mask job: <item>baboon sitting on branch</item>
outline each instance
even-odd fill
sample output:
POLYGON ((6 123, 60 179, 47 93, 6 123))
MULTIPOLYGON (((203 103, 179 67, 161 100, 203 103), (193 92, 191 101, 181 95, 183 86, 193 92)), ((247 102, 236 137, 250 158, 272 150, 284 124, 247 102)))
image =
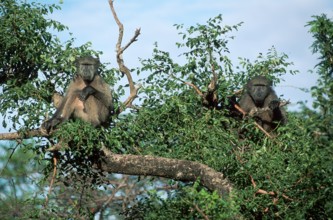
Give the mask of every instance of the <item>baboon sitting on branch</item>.
POLYGON ((66 94, 63 98, 60 94, 54 94, 53 99, 54 103, 57 110, 56 111, 52 118, 43 123, 42 127, 48 132, 57 125, 67 120, 72 117, 81 119, 95 126, 104 125, 108 120, 113 108, 112 95, 110 87, 98 73, 100 62, 98 58, 94 58, 90 56, 87 56, 76 59, 77 73, 67 89, 66 94))
POLYGON ((240 107, 247 113, 251 113, 254 112, 257 120, 257 123, 263 127, 267 132, 269 132, 275 129, 279 123, 283 124, 287 124, 287 119, 285 110, 280 106, 280 101, 275 92, 272 88, 272 82, 264 76, 256 76, 249 80, 246 85, 245 90, 239 102, 240 107))

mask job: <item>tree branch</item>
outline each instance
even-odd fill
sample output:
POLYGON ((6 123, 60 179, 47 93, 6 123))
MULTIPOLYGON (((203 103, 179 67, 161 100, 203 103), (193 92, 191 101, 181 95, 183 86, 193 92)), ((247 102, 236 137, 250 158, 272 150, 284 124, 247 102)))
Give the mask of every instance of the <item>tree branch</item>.
MULTIPOLYGON (((100 169, 110 173, 116 173, 132 175, 152 176, 161 177, 187 182, 193 182, 199 179, 201 184, 213 192, 215 190, 222 196, 228 195, 232 189, 232 185, 222 173, 216 171, 208 166, 207 165, 192 161, 167 158, 144 155, 123 155, 111 153, 107 148, 103 147, 102 152, 103 150, 104 158, 100 169)), ((8 133, 0 134, 0 140, 9 140, 22 139, 36 137, 47 137, 48 135, 39 130, 33 130, 24 134, 15 132, 16 133, 8 133)))
POLYGON ((137 39, 140 34, 140 28, 136 30, 134 35, 131 40, 127 43, 125 47, 121 46, 123 38, 124 30, 123 24, 120 21, 114 8, 113 2, 115 2, 113 0, 109 0, 109 3, 111 11, 116 22, 119 28, 119 32, 118 39, 116 46, 116 57, 120 72, 127 77, 129 84, 130 90, 130 94, 129 96, 123 104, 126 107, 124 108, 131 107, 132 103, 137 96, 138 91, 141 86, 139 83, 139 85, 135 85, 132 78, 130 71, 126 66, 124 63, 123 57, 123 53, 133 42, 137 41, 137 39))
POLYGON ((167 178, 187 182, 193 182, 199 179, 201 184, 213 192, 215 190, 222 196, 228 195, 232 189, 231 183, 227 179, 222 173, 218 172, 206 165, 197 162, 167 158, 157 157, 146 155, 145 156, 139 155, 126 155, 112 154, 107 148, 102 148, 105 155, 104 160, 101 166, 101 169, 110 173, 118 173, 132 175, 154 176, 167 178))
POLYGON ((173 73, 169 74, 172 75, 170 76, 177 80, 193 88, 200 97, 204 98, 204 95, 203 94, 197 86, 192 83, 184 81, 184 80, 177 78, 173 73))
POLYGON ((36 130, 32 130, 25 132, 20 132, 2 133, 0 135, 0 140, 12 140, 23 139, 27 139, 38 136, 39 137, 46 137, 50 135, 48 134, 47 134, 39 129, 34 129, 36 130))

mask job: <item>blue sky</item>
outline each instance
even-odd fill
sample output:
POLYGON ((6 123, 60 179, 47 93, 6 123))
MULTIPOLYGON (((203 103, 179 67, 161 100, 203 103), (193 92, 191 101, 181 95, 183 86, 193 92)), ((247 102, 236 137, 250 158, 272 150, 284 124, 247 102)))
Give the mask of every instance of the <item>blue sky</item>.
MULTIPOLYGON (((260 52, 265 53, 273 46, 280 52, 286 53, 289 57, 289 61, 294 63, 293 69, 300 70, 299 74, 294 76, 288 75, 284 77, 285 81, 276 86, 277 93, 286 99, 290 99, 292 103, 289 107, 291 109, 295 108, 295 102, 303 100, 311 100, 309 95, 296 88, 309 88, 316 83, 316 75, 307 73, 314 67, 317 62, 316 56, 312 54, 309 48, 313 40, 305 24, 310 21, 312 15, 327 14, 329 18, 333 18, 333 0, 327 0, 158 0, 115 0, 115 7, 119 17, 125 27, 124 43, 128 41, 133 35, 136 28, 141 28, 141 34, 138 41, 131 46, 125 53, 124 58, 127 65, 131 68, 140 66, 138 58, 147 58, 151 56, 154 42, 158 42, 159 48, 170 52, 176 60, 179 53, 174 42, 181 41, 173 24, 182 24, 186 27, 198 23, 204 23, 210 18, 222 13, 225 24, 230 25, 244 22, 239 31, 232 33, 236 38, 229 43, 230 55, 235 65, 238 64, 237 57, 243 57, 254 60, 260 52)), ((78 45, 91 41, 94 49, 104 52, 100 59, 104 62, 109 62, 116 67, 115 52, 115 46, 118 34, 118 28, 112 16, 107 0, 38 0, 42 3, 56 3, 63 2, 61 6, 62 10, 55 11, 50 17, 66 25, 73 34, 78 45)), ((62 36, 63 40, 69 36, 62 36)))
MULTIPOLYGON (((222 13, 225 24, 230 25, 245 22, 238 32, 234 32, 235 39, 229 42, 230 55, 236 66, 238 57, 243 57, 254 60, 260 52, 265 53, 273 46, 280 52, 286 53, 294 64, 292 68, 301 72, 294 76, 288 75, 284 77, 285 81, 276 86, 277 93, 286 99, 290 99, 292 103, 288 108, 295 109, 297 101, 307 100, 311 101, 310 95, 296 88, 309 88, 316 83, 316 75, 307 73, 317 62, 316 56, 312 54, 309 48, 313 40, 305 24, 311 20, 311 15, 327 14, 329 18, 333 18, 333 0, 281 0, 277 1, 269 0, 163 0, 159 1, 147 0, 115 0, 115 7, 119 17, 125 27, 125 35, 124 42, 131 38, 135 29, 140 27, 142 32, 137 42, 128 49, 124 56, 125 61, 130 68, 139 66, 138 57, 147 58, 151 55, 154 42, 158 42, 159 48, 170 52, 173 57, 177 59, 178 54, 175 42, 179 41, 177 30, 172 26, 176 24, 193 25, 197 23, 204 23, 210 18, 222 13)), ((62 10, 54 12, 51 17, 67 25, 76 38, 78 45, 91 40, 94 49, 104 51, 100 59, 104 62, 111 62, 116 67, 115 54, 115 45, 117 38, 118 28, 113 19, 107 0, 63 0, 62 10)), ((39 2, 48 3, 59 3, 59 1, 45 1, 39 2)))
MULTIPOLYGON (((327 14, 329 18, 333 18, 333 0, 327 0, 157 0, 115 0, 115 7, 119 17, 125 27, 124 43, 128 41, 133 35, 136 28, 141 28, 141 34, 138 41, 129 48, 123 56, 128 67, 133 68, 140 66, 138 57, 147 58, 151 56, 154 42, 158 42, 159 48, 170 52, 173 58, 177 59, 179 52, 174 43, 180 40, 173 24, 182 24, 186 27, 198 23, 204 23, 210 18, 222 13, 226 25, 231 25, 244 22, 238 32, 234 32, 235 39, 229 42, 230 55, 235 65, 238 64, 237 56, 254 60, 260 52, 265 53, 273 46, 280 52, 286 53, 289 57, 289 61, 294 63, 293 69, 300 70, 299 74, 292 76, 287 74, 282 82, 275 87, 277 93, 292 102, 287 108, 292 110, 297 109, 297 101, 311 100, 310 94, 302 92, 297 88, 309 88, 316 83, 317 75, 308 73, 318 61, 309 48, 313 41, 305 24, 310 21, 312 15, 327 14)), ((115 46, 118 34, 118 28, 114 21, 109 7, 108 0, 63 0, 62 10, 55 11, 50 17, 66 25, 73 34, 78 46, 90 40, 94 49, 103 51, 101 58, 102 62, 109 62, 116 67, 115 52, 115 46)), ((60 0, 39 0, 38 2, 50 4, 54 3, 59 4, 60 0)), ((63 40, 69 36, 62 36, 63 40)))

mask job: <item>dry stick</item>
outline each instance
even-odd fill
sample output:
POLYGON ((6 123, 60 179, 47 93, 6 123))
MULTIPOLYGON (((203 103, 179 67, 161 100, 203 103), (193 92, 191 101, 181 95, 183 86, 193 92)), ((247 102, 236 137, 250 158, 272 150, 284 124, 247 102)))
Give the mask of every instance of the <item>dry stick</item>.
POLYGON ((111 9, 114 18, 119 28, 119 32, 118 39, 116 46, 117 57, 117 61, 119 68, 120 72, 127 77, 129 84, 130 90, 130 94, 126 101, 123 103, 126 108, 131 106, 133 101, 137 96, 138 91, 141 86, 142 85, 139 85, 135 86, 129 69, 125 66, 124 61, 122 55, 125 50, 134 42, 137 41, 137 38, 140 34, 140 28, 136 30, 134 35, 131 40, 127 43, 125 47, 122 48, 121 46, 123 38, 124 30, 123 24, 120 21, 118 17, 114 8, 113 2, 115 2, 113 0, 109 0, 110 9, 111 9))
POLYGON ((49 197, 51 193, 55 178, 57 171, 57 159, 55 155, 53 157, 53 164, 54 166, 53 173, 49 188, 48 193, 45 199, 45 202, 44 207, 47 207, 49 199, 49 197))
POLYGON ((205 220, 209 220, 208 216, 195 204, 194 205, 195 209, 201 214, 199 215, 203 215, 202 216, 205 220))
MULTIPOLYGON (((273 191, 269 191, 269 192, 265 190, 259 189, 254 193, 256 194, 260 194, 273 196, 277 196, 278 194, 273 191)), ((254 188, 256 188, 257 185, 256 184, 252 176, 250 174, 250 180, 254 188)), ((284 194, 280 195, 285 199, 291 201, 292 201, 294 200, 284 194)), ((273 200, 273 204, 275 204, 276 205, 278 201, 278 198, 274 197, 273 200)), ((263 211, 267 212, 269 208, 268 207, 263 211)))
POLYGON ((215 69, 214 65, 212 61, 213 57, 212 59, 212 54, 210 51, 209 55, 210 63, 212 71, 213 76, 210 83, 208 87, 208 91, 213 92, 215 92, 216 88, 217 80, 218 77, 215 71, 215 69))
POLYGON ((243 116, 244 118, 247 113, 239 106, 240 105, 234 104, 234 105, 234 106, 236 109, 237 110, 244 115, 243 116))
POLYGON ((260 125, 256 122, 253 123, 257 126, 255 127, 257 127, 267 136, 270 138, 273 138, 273 136, 272 136, 260 125))
POLYGON ((200 91, 198 87, 193 84, 192 83, 183 81, 183 83, 190 86, 195 89, 196 92, 202 97, 203 97, 203 93, 200 91))
POLYGON ((209 53, 209 62, 211 66, 212 74, 213 75, 210 83, 208 86, 208 88, 205 99, 205 103, 206 101, 208 105, 213 104, 213 105, 217 105, 218 101, 218 96, 216 90, 218 77, 216 73, 215 68, 213 61, 213 57, 212 52, 211 50, 209 53))

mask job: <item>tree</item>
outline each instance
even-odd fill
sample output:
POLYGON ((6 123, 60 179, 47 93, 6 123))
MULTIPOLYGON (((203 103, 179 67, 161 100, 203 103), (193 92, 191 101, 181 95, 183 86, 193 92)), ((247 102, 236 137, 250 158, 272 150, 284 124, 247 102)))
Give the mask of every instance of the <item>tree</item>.
MULTIPOLYGON (((276 83, 292 64, 286 55, 278 53, 273 47, 253 61, 242 57, 236 66, 228 57, 228 41, 233 39, 231 32, 236 30, 242 25, 225 26, 221 15, 209 19, 206 24, 197 24, 187 28, 182 25, 175 25, 183 42, 176 43, 182 52, 183 64, 177 63, 169 52, 160 50, 156 44, 152 57, 142 60, 142 66, 136 69, 138 74, 147 74, 137 85, 130 75, 135 72, 126 67, 122 55, 140 35, 140 29, 136 30, 129 42, 123 45, 123 27, 110 0, 111 11, 119 28, 116 55, 119 69, 103 66, 103 77, 113 86, 123 75, 128 78, 130 94, 124 103, 116 102, 116 113, 109 128, 94 128, 85 122, 74 120, 63 124, 51 135, 41 134, 37 129, 52 109, 51 98, 55 88, 63 90, 74 72, 73 60, 80 55, 101 53, 91 50, 89 43, 74 49, 72 40, 62 43, 47 32, 49 27, 55 27, 59 32, 67 29, 62 25, 43 17, 57 7, 6 0, 1 6, 1 32, 19 28, 14 37, 10 38, 3 34, 0 46, 14 52, 10 55, 2 54, 1 84, 3 92, 0 96, 1 114, 14 130, 19 132, 1 134, 0 139, 15 140, 22 149, 28 149, 46 160, 44 181, 48 184, 50 180, 56 180, 46 200, 44 196, 22 202, 30 205, 33 212, 24 212, 21 218, 69 218, 82 219, 114 215, 129 219, 161 219, 166 218, 199 219, 228 219, 237 218, 264 219, 281 218, 285 219, 328 218, 332 212, 330 203, 332 197, 331 182, 332 166, 328 159, 329 147, 323 147, 323 136, 311 138, 318 130, 310 128, 318 126, 318 113, 309 110, 299 113, 290 113, 288 126, 278 128, 274 137, 268 136, 257 127, 251 117, 241 118, 235 106, 243 85, 247 79, 259 73, 266 74, 276 83), (23 37, 40 40, 25 43, 26 47, 18 47, 16 43, 23 37), (19 141, 33 136, 36 144, 19 141), (25 70, 26 62, 35 64, 32 69, 25 70), (31 18, 34 22, 15 24, 31 18), (129 174, 134 176, 118 176, 113 173, 129 174), (27 62, 21 57, 30 57, 27 62)), ((115 92, 116 100, 125 93, 121 85, 115 92)))

